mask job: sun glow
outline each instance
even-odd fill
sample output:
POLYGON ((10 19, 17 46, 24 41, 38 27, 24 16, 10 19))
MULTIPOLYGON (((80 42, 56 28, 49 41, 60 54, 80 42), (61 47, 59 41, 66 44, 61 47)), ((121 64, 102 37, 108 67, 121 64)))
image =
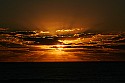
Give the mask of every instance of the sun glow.
POLYGON ((51 33, 48 31, 44 31, 46 32, 42 31, 39 33, 44 34, 51 33))
POLYGON ((56 30, 57 34, 59 32, 65 33, 63 32, 75 32, 73 31, 77 32, 75 31, 81 31, 83 29, 81 28, 76 28, 72 29, 66 29, 56 30))
POLYGON ((82 38, 78 38, 74 40, 59 40, 59 42, 63 42, 65 44, 69 44, 74 43, 75 44, 82 43, 84 40, 84 38, 80 39, 82 38))
POLYGON ((62 51, 63 50, 65 46, 63 45, 55 45, 52 47, 54 47, 56 51, 62 51))

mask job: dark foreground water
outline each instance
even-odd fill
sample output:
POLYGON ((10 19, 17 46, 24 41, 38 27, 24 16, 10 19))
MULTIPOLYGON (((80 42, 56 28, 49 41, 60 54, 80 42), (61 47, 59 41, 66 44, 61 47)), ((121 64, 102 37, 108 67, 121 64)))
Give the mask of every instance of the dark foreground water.
POLYGON ((0 79, 1 83, 2 81, 17 82, 15 83, 20 82, 41 83, 42 81, 42 83, 46 82, 47 83, 56 83, 54 82, 60 83, 58 82, 65 83, 77 83, 81 82, 82 83, 95 82, 99 83, 106 82, 113 82, 123 83, 125 82, 124 77, 125 79, 125 73, 124 62, 78 62, 72 62, 68 63, 0 63, 0 79))

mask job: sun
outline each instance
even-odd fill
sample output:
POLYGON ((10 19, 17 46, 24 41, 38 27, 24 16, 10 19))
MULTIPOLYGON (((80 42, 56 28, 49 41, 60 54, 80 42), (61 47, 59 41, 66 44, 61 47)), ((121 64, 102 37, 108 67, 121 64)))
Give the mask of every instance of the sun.
POLYGON ((63 45, 55 45, 54 48, 59 51, 62 51, 63 50, 65 46, 63 45))

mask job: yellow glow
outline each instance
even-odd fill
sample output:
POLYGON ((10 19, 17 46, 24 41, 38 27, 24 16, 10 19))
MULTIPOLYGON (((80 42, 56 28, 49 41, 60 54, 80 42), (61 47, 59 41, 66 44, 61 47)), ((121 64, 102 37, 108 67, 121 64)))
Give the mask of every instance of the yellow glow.
POLYGON ((62 51, 64 49, 64 45, 55 45, 56 49, 54 50, 56 50, 59 51, 57 50, 62 51))
POLYGON ((42 31, 39 33, 44 34, 51 33, 48 31, 44 31, 46 32, 42 31))
POLYGON ((64 47, 64 45, 55 45, 55 46, 60 48, 64 47))
POLYGON ((70 32, 79 31, 83 29, 76 28, 74 29, 68 29, 56 30, 56 32, 70 32))
POLYGON ((82 43, 84 40, 84 38, 80 39, 82 38, 78 38, 75 40, 58 40, 59 42, 63 42, 65 44, 76 43, 74 44, 82 43))
POLYGON ((48 55, 43 58, 39 60, 45 62, 68 62, 77 61, 81 61, 78 56, 76 56, 71 52, 67 52, 59 50, 54 50, 54 49, 51 51, 49 51, 44 54, 48 55))
POLYGON ((52 54, 58 55, 59 57, 59 55, 66 54, 66 52, 60 50, 56 50, 54 51, 53 49, 52 54))

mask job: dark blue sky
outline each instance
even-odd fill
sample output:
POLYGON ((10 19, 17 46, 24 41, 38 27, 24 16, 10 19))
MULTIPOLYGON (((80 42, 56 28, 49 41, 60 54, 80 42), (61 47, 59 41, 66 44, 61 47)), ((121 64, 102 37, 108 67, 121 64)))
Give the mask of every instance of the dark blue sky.
POLYGON ((21 27, 27 27, 27 29, 45 29, 49 30, 54 29, 59 29, 61 25, 62 26, 66 26, 71 25, 75 27, 78 27, 83 26, 88 27, 88 30, 91 31, 125 31, 125 0, 0 0, 0 27, 11 27, 11 29, 24 29, 21 27))

